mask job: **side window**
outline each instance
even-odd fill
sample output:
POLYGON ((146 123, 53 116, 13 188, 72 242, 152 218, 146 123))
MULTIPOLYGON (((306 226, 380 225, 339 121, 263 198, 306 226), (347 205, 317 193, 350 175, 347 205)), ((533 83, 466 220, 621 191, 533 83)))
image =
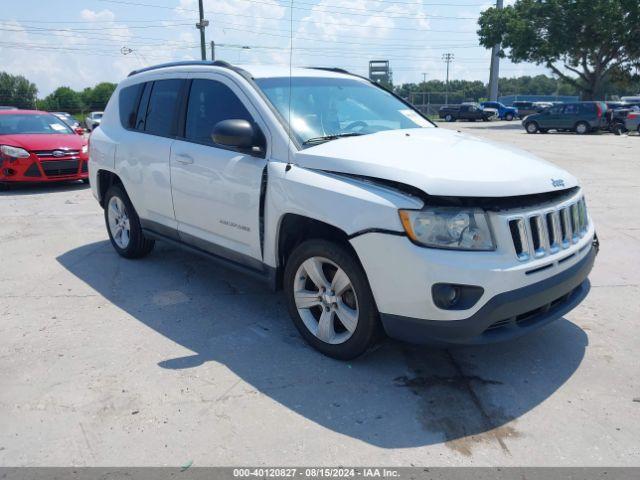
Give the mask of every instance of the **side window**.
POLYGON ((141 91, 145 84, 137 84, 122 89, 119 94, 119 113, 122 126, 126 129, 131 129, 135 128, 139 100, 141 91))
POLYGON ((578 114, 579 109, 579 105, 577 104, 569 104, 565 106, 563 114, 567 115, 574 115, 578 114))
POLYGON ((177 101, 183 80, 179 79, 171 79, 169 80, 158 80, 153 82, 146 114, 144 129, 147 133, 168 137, 173 136, 173 129, 176 112, 177 101))
POLYGON ((580 104, 580 112, 588 114, 597 112, 596 105, 591 103, 586 103, 584 104, 580 104))
POLYGON ((240 100, 229 87, 217 81, 200 79, 195 79, 192 83, 189 96, 185 126, 185 138, 195 142, 214 145, 211 135, 214 127, 220 121, 232 119, 242 119, 254 123, 253 119, 240 100))

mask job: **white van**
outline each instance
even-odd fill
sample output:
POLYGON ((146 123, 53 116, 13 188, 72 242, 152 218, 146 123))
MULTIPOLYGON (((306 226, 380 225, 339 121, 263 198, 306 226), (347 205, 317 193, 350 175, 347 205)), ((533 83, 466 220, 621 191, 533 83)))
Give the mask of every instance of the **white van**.
POLYGON ((108 103, 100 127, 90 137, 90 172, 93 193, 103 207, 108 234, 117 253, 131 259, 149 254, 156 240, 170 242, 261 278, 275 289, 283 288, 291 317, 303 337, 320 352, 344 360, 364 353, 383 333, 412 342, 481 343, 511 339, 538 328, 565 314, 583 300, 589 289, 588 277, 599 245, 578 182, 571 174, 526 152, 439 128, 402 100, 368 80, 338 69, 290 68, 270 66, 235 67, 223 62, 183 62, 142 69, 122 81, 108 103))

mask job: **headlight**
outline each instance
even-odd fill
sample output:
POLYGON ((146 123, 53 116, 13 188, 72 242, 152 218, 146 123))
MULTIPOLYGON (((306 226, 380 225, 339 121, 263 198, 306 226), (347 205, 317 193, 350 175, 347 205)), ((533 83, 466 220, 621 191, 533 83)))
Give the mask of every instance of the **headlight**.
POLYGON ((88 145, 83 145, 81 150, 82 154, 86 154, 88 151, 88 145))
POLYGON ((4 155, 8 157, 15 158, 26 158, 30 157, 30 153, 24 149, 17 147, 10 146, 6 145, 2 145, 0 148, 0 152, 4 155))
POLYGON ((404 228, 409 237, 416 243, 429 247, 451 249, 488 251, 496 249, 491 233, 486 213, 482 209, 449 207, 433 207, 422 210, 398 210, 404 228))

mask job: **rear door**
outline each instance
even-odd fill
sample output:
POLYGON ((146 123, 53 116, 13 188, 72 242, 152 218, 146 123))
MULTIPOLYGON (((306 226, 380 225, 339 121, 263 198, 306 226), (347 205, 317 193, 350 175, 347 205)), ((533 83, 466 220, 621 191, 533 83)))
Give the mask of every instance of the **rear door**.
POLYGON ((262 257, 260 238, 260 197, 263 172, 265 168, 267 152, 257 156, 242 153, 214 143, 211 134, 215 125, 222 120, 240 119, 249 121, 266 133, 266 126, 239 86, 225 75, 211 73, 192 78, 185 107, 184 125, 172 149, 171 160, 172 194, 180 238, 185 242, 212 253, 258 268, 262 257))
POLYGON ((566 128, 562 126, 563 124, 563 106, 555 106, 541 113, 538 118, 539 118, 538 123, 541 128, 556 129, 566 128))
POLYGON ((572 129, 575 125, 580 119, 581 111, 580 104, 573 103, 565 105, 559 122, 560 128, 567 129, 572 129))
POLYGON ((123 179, 124 184, 144 227, 171 236, 176 236, 176 224, 171 194, 170 170, 169 161, 174 140, 177 102, 184 79, 173 78, 150 81, 145 84, 139 101, 134 124, 132 118, 123 118, 123 139, 119 143, 116 154, 117 170, 123 179))

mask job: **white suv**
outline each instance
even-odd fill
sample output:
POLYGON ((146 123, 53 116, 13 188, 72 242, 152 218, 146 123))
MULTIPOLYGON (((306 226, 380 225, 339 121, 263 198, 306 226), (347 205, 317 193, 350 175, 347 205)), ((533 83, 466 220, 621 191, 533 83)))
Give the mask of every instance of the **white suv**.
POLYGON ((109 101, 100 126, 91 136, 89 169, 93 193, 103 207, 109 236, 116 251, 127 259, 144 256, 152 250, 155 240, 168 241, 262 278, 275 289, 283 288, 293 322, 306 340, 323 353, 343 360, 366 352, 382 332, 411 342, 482 343, 514 338, 559 318, 578 304, 589 291, 588 277, 598 246, 581 191, 574 176, 527 153, 437 127, 404 101, 365 79, 337 69, 292 69, 267 66, 237 68, 223 62, 181 62, 134 71, 121 83, 109 101))

